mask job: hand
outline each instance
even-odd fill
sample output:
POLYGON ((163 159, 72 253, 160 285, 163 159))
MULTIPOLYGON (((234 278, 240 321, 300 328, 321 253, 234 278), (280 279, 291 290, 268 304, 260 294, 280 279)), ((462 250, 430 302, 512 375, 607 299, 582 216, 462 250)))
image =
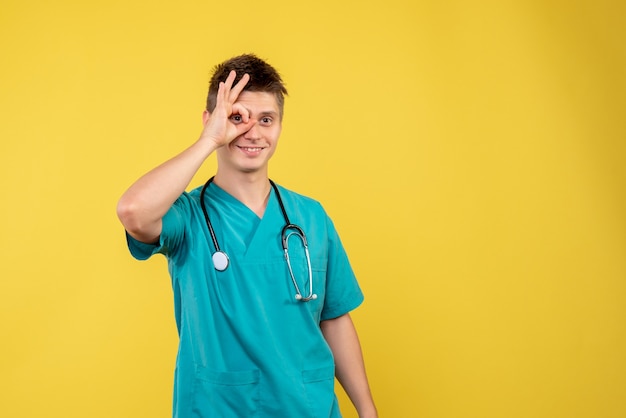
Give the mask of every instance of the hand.
POLYGON ((239 96, 250 78, 249 74, 244 74, 240 81, 233 87, 232 85, 236 77, 236 71, 231 71, 225 82, 220 82, 218 89, 215 108, 212 113, 205 112, 204 119, 205 126, 200 138, 212 141, 219 147, 226 145, 250 129, 251 124, 248 110, 236 102, 239 96))

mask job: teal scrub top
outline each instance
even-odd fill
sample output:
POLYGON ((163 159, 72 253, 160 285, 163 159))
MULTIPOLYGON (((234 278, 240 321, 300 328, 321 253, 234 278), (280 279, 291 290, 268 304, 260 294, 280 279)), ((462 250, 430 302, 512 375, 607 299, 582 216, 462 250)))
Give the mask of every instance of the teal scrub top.
MULTIPOLYGON (((313 291, 319 297, 308 302, 297 301, 295 288, 289 275, 281 243, 281 231, 285 223, 275 193, 272 189, 264 215, 261 219, 246 206, 213 183, 206 190, 205 203, 221 249, 229 255, 230 263, 226 271, 215 271, 211 258, 214 248, 199 201, 201 187, 182 194, 163 218, 163 226, 159 243, 154 245, 138 242, 127 234, 129 249, 135 258, 144 260, 157 253, 165 254, 172 282, 176 322, 179 335, 179 347, 175 374, 173 416, 178 418, 197 417, 325 417, 341 417, 334 391, 334 363, 332 353, 320 330, 320 321, 335 318, 351 311, 362 303, 363 296, 333 223, 319 203, 278 186, 289 220, 304 229, 308 242, 313 273, 313 291)), ((289 253, 294 273, 303 294, 308 291, 308 273, 302 244, 296 236, 289 239, 289 253)))

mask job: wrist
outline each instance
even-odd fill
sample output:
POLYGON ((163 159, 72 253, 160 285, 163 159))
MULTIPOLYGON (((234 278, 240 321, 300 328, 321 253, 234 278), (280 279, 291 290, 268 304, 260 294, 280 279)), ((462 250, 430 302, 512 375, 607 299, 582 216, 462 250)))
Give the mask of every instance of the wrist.
POLYGON ((366 406, 368 407, 359 408, 358 410, 358 414, 359 418, 378 418, 377 410, 374 404, 372 403, 373 404, 366 406))
POLYGON ((222 146, 217 140, 212 137, 204 135, 201 135, 197 142, 197 145, 201 147, 206 153, 208 155, 209 155, 216 150, 222 146))

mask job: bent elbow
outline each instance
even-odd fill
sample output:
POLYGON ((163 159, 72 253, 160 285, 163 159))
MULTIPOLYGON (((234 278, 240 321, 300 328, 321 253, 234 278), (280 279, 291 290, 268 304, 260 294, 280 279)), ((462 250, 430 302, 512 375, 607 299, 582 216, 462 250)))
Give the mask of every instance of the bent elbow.
POLYGON ((162 222, 160 216, 151 214, 150 210, 135 200, 137 199, 132 199, 127 196, 122 196, 117 205, 117 215, 120 221, 129 235, 141 242, 148 243, 153 243, 157 242, 161 233, 162 222))
POLYGON ((127 232, 132 236, 143 241, 147 238, 150 239, 154 239, 154 222, 152 222, 146 217, 145 212, 139 205, 132 201, 123 198, 118 202, 117 209, 117 216, 127 232))
POLYGON ((132 202, 128 201, 127 199, 121 198, 117 205, 116 209, 118 218, 124 227, 128 232, 135 232, 140 229, 140 225, 138 213, 139 211, 137 205, 132 202))

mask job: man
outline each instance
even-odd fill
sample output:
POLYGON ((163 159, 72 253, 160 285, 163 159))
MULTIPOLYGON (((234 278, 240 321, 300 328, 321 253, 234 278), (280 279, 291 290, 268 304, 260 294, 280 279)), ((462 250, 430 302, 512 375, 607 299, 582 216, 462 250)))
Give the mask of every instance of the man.
POLYGON ((174 293, 176 321, 180 339, 176 370, 173 413, 175 417, 341 417, 334 392, 334 375, 339 380, 361 417, 377 417, 367 380, 359 342, 349 312, 361 304, 363 297, 333 225, 319 203, 275 185, 268 179, 268 162, 275 151, 281 131, 285 88, 275 68, 253 55, 241 55, 217 66, 211 79, 206 109, 203 115, 204 128, 199 139, 183 152, 144 175, 125 192, 118 204, 118 215, 127 232, 128 245, 133 256, 143 260, 158 252, 167 256, 174 293), (186 192, 186 188, 201 165, 214 152, 219 166, 215 175, 205 186, 186 192))

